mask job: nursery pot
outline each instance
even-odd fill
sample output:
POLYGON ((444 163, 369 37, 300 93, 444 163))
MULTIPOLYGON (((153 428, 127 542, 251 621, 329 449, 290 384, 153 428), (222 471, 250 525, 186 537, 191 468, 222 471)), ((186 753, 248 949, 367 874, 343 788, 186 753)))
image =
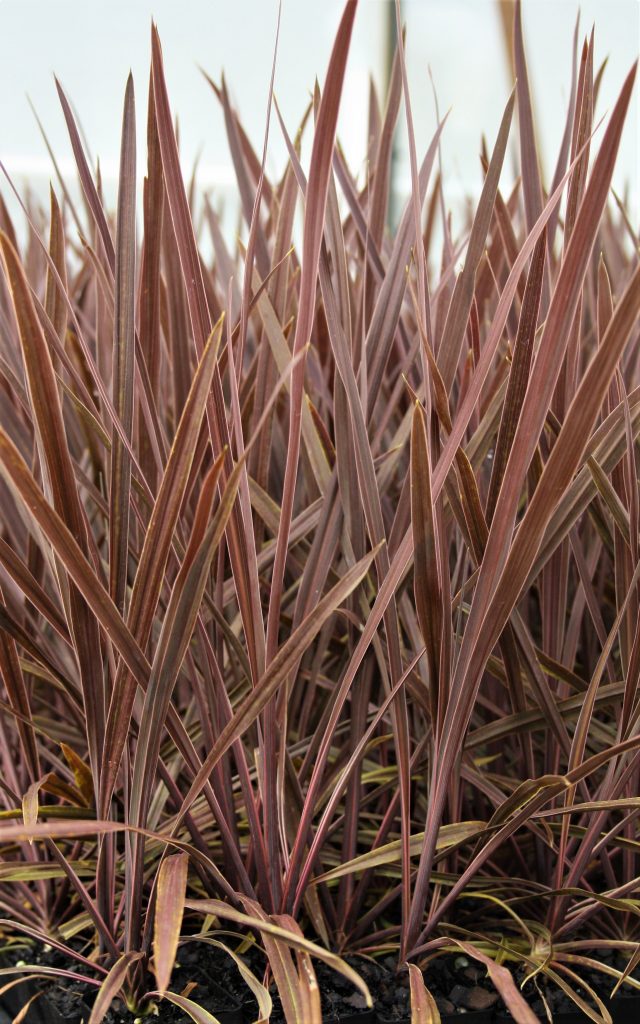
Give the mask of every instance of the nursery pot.
MULTIPOLYGON (((637 1024, 640 1019, 640 994, 634 994, 627 995, 618 995, 612 1000, 602 998, 611 1015, 614 1024, 637 1024)), ((577 1008, 574 1010, 554 1013, 554 1024, 585 1024, 591 1019, 577 1008)), ((495 1024, 513 1024, 513 1018, 509 1015, 500 1012, 495 1018, 495 1024)), ((453 1020, 453 1018, 442 1017, 443 1024, 445 1020, 453 1020)))
POLYGON ((368 1009, 339 1012, 336 1018, 338 1024, 377 1024, 377 1017, 375 1009, 368 1009))
MULTIPOLYGON (((491 1010, 483 1010, 481 1011, 470 1011, 452 1014, 441 1014, 441 1024, 492 1024, 494 1017, 494 1012, 491 1010)), ((389 1016, 378 1011, 377 1016, 377 1024, 411 1024, 411 1019, 410 1015, 401 1018, 389 1016)))
POLYGON ((42 987, 42 979, 28 978, 0 996, 0 1009, 4 1010, 11 1021, 38 992, 42 993, 31 1003, 22 1024, 85 1024, 89 1020, 90 1010, 80 998, 69 998, 68 1010, 54 1005, 42 987))
POLYGON ((635 992, 631 994, 618 994, 612 999, 605 1002, 615 1024, 636 1024, 640 1019, 640 993, 635 992))

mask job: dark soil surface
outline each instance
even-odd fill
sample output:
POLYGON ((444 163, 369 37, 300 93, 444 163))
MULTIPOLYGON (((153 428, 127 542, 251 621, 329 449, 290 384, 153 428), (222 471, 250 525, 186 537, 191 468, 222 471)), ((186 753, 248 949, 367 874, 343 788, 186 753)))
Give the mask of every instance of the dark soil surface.
MULTIPOLYGON (((396 972, 393 957, 378 961, 356 956, 345 958, 364 979, 373 995, 375 1010, 368 1010, 362 995, 340 975, 318 962, 314 966, 319 981, 324 1024, 410 1024, 409 974, 396 972)), ((184 992, 218 1019, 221 1024, 250 1024, 258 1018, 258 1006, 232 959, 219 950, 203 943, 189 942, 180 947, 171 985, 174 992, 184 992)), ((426 983, 438 1006, 444 1024, 453 1019, 468 1024, 506 1024, 513 1020, 491 983, 483 966, 464 956, 445 955, 430 962, 425 973, 426 983)), ((23 1024, 86 1024, 97 988, 62 978, 51 980, 35 980, 0 998, 0 1006, 12 1016, 38 987, 44 994, 34 1002, 23 1024)), ((611 1004, 607 1000, 613 982, 600 972, 586 972, 581 975, 609 1006, 615 1024, 636 1024, 640 1019, 640 1009, 629 989, 611 1004)), ((23 948, 2 954, 3 966, 11 966, 20 961, 52 967, 65 967, 83 975, 90 970, 54 950, 35 947, 27 951, 23 948)), ((555 1020, 568 1024, 589 1020, 559 988, 540 979, 539 985, 555 1020)), ((164 1024, 192 1024, 192 1018, 165 1000, 158 1005, 158 1013, 147 1020, 164 1024)), ((133 1024, 137 1017, 117 1002, 104 1019, 107 1024, 133 1024)), ((258 979, 264 979, 266 959, 256 947, 243 957, 258 979)), ((540 1021, 547 1020, 542 996, 530 984, 524 993, 540 1021)), ((271 1024, 285 1024, 279 998, 272 984, 273 1009, 271 1024)), ((525 973, 519 967, 513 972, 517 983, 521 982, 525 973)), ((619 968, 621 964, 605 954, 600 958, 619 968)), ((578 989, 579 994, 589 1002, 587 991, 578 989)))
MULTIPOLYGON (((609 995, 615 983, 614 979, 599 971, 580 968, 575 971, 596 993, 608 1008, 613 1018, 614 1024, 636 1024, 640 1019, 640 992, 631 990, 628 986, 624 986, 612 1002, 609 995)), ((568 1023, 589 1019, 565 993, 555 985, 541 978, 538 983, 540 992, 543 996, 554 1018, 566 1017, 568 1023)), ((530 984, 524 993, 539 1020, 547 1020, 542 996, 537 994, 530 984)), ((593 954, 592 958, 622 971, 625 965, 613 951, 602 950, 593 954)), ((502 1004, 496 1016, 496 1024, 507 1024, 514 1019, 502 1004)), ((588 1005, 593 1005, 592 999, 586 989, 576 986, 575 990, 585 1001, 588 1005)), ((521 968, 516 968, 513 973, 518 987, 527 973, 521 968)), ((640 971, 637 969, 631 973, 635 980, 640 980, 640 971)))

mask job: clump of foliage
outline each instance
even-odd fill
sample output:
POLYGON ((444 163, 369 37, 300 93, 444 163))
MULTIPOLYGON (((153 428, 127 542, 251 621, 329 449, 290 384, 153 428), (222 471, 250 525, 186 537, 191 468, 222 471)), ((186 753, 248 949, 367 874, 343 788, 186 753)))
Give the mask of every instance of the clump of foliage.
MULTIPOLYGON (((531 1020, 522 996, 495 961, 548 976, 576 998, 576 969, 617 948, 635 967, 640 951, 637 901, 640 746, 639 493, 640 376, 638 239, 610 185, 635 76, 632 68, 604 125, 593 123, 600 81, 592 36, 576 54, 563 142, 550 184, 541 180, 518 4, 514 12, 514 60, 517 77, 492 149, 482 150, 482 191, 459 237, 453 237, 438 160, 442 123, 420 165, 415 150, 401 32, 385 106, 371 93, 367 182, 354 178, 336 141, 336 124, 356 5, 348 0, 326 75, 301 128, 314 134, 308 175, 274 105, 272 129, 284 132, 290 156, 282 178, 270 182, 223 86, 210 85, 223 108, 246 227, 245 243, 229 251, 212 201, 183 179, 157 31, 153 29, 143 206, 137 211, 134 83, 125 93, 118 203, 114 219, 105 209, 69 103, 58 85, 82 189, 79 207, 60 178, 47 215, 32 203, 22 245, 2 203, 0 310, 0 896, 4 930, 66 950, 98 993, 91 1024, 98 1024, 116 996, 142 1016, 164 997, 204 1022, 195 1000, 170 988, 180 938, 197 935, 235 952, 250 940, 263 943, 288 1021, 320 1019, 311 956, 319 956, 367 990, 342 957, 357 950, 421 966, 444 949, 463 949, 488 965, 516 1020, 531 1020), (395 231, 386 228, 394 131, 408 130, 413 188, 395 231), (521 173, 509 195, 499 190, 505 154, 517 130, 521 173), (305 215, 300 246, 292 244, 297 209, 305 215)), ((420 970, 410 969, 416 1021, 438 1019, 420 970)), ((244 968, 266 1020, 271 1004, 266 985, 244 968)), ((595 993, 586 1010, 595 1021, 609 1017, 595 993)), ((4 983, 16 984, 29 966, 4 971, 4 983)))

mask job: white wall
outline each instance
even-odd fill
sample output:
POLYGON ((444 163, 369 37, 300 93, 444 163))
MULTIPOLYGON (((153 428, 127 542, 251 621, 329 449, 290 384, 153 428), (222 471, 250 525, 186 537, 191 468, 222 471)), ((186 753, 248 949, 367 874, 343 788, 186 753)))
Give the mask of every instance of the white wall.
MULTIPOLYGON (((222 69, 254 145, 261 148, 277 10, 277 0, 0 0, 0 157, 18 182, 27 176, 38 193, 45 195, 51 167, 25 95, 30 95, 65 172, 74 174, 70 149, 52 78, 54 70, 74 103, 94 155, 100 157, 107 196, 114 198, 123 89, 129 68, 133 69, 138 104, 141 171, 143 166, 151 16, 155 17, 162 39, 171 103, 180 120, 182 154, 188 168, 201 152, 200 179, 225 194, 233 177, 219 105, 197 69, 199 64, 218 80, 222 69)), ((492 143, 510 86, 495 0, 404 0, 403 8, 408 27, 408 56, 413 109, 420 152, 425 148, 436 124, 428 68, 432 69, 442 111, 452 107, 442 147, 450 199, 477 190, 481 180, 478 157, 481 132, 492 143)), ((548 183, 562 131, 569 87, 571 46, 577 8, 576 0, 523 0, 526 45, 548 183)), ((306 104, 316 73, 322 83, 343 0, 284 0, 275 92, 292 133, 306 104)), ((384 78, 384 34, 388 18, 388 0, 360 0, 349 61, 340 127, 341 138, 354 167, 363 169, 369 71, 380 85, 384 78)), ((639 0, 581 0, 583 32, 596 22, 596 58, 610 57, 601 93, 600 112, 609 109, 638 50, 639 0)), ((632 215, 638 218, 638 105, 636 88, 615 181, 618 190, 630 184, 632 215)), ((274 120, 269 161, 272 170, 283 166, 284 148, 274 120)), ((407 181, 405 131, 399 139, 400 184, 407 181)))
MULTIPOLYGON (((407 51, 412 102, 419 152, 427 146, 435 125, 429 66, 436 86, 441 114, 450 108, 443 144, 444 177, 452 200, 460 193, 477 192, 482 180, 478 156, 481 132, 492 147, 512 84, 496 0, 403 0, 408 30, 407 51)), ((543 162, 543 182, 550 185, 564 128, 570 88, 573 39, 577 13, 580 8, 579 57, 583 39, 595 22, 595 70, 608 57, 595 118, 612 109, 624 79, 637 56, 640 45, 640 0, 564 0, 523 0, 523 25, 530 84, 533 95, 537 134, 543 162)), ((613 184, 619 195, 629 184, 631 213, 636 224, 639 216, 639 162, 638 87, 636 83, 613 184)))

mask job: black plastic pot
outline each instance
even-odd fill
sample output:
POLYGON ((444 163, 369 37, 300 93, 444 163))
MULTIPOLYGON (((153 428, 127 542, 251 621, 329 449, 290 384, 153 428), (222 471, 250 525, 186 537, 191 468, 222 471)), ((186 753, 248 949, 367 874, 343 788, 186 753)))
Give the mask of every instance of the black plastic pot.
POLYGON ((31 1004, 27 1013, 23 1020, 23 1024, 85 1024, 89 1020, 90 1010, 80 999, 69 1013, 62 1013, 51 1001, 38 983, 38 979, 28 979, 3 994, 0 998, 0 1008, 4 1010, 12 1020, 38 991, 42 993, 31 1004))
POLYGON ((349 1012, 339 1013, 337 1019, 339 1024, 377 1024, 377 1016, 374 1009, 365 1009, 349 1012))
POLYGON ((446 1014, 441 1015, 441 1020, 442 1024, 491 1024, 494 1018, 494 1014, 493 1010, 484 1010, 482 1011, 469 1011, 463 1014, 446 1014))
POLYGON ((612 1017, 614 1024, 636 1024, 640 1019, 640 994, 626 995, 622 994, 607 1002, 607 1006, 612 1017))
MULTIPOLYGON (((494 1014, 492 1010, 486 1010, 484 1011, 470 1011, 462 1013, 450 1014, 441 1014, 441 1020, 442 1024, 492 1024, 494 1018, 494 1014)), ((410 1016, 402 1018, 392 1018, 382 1015, 378 1011, 377 1018, 378 1024, 411 1024, 411 1020, 410 1016)))
MULTIPOLYGON (((602 999, 611 1015, 614 1024, 638 1024, 640 1020, 640 995, 618 995, 612 1000, 602 999)), ((587 1015, 576 1008, 576 1011, 554 1012, 554 1024, 586 1024, 590 1019, 587 1015)), ((495 1024, 513 1024, 513 1018, 504 1014, 497 1014, 495 1018, 495 1024)), ((447 1020, 453 1021, 455 1019, 442 1017, 443 1024, 447 1020)))

